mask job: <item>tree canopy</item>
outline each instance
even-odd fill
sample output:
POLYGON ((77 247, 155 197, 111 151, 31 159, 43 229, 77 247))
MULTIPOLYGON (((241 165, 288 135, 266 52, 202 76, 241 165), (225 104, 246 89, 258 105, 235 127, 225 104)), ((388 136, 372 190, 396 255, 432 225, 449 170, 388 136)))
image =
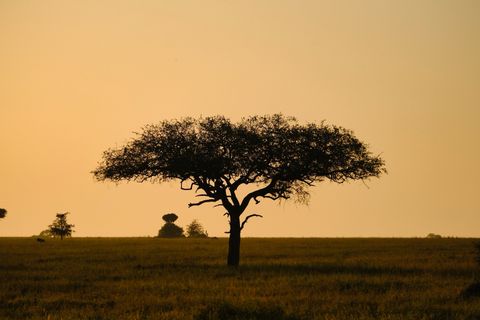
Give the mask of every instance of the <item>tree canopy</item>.
POLYGON ((197 119, 187 118, 148 125, 123 147, 108 150, 104 152, 102 161, 93 173, 98 180, 120 181, 124 180, 162 182, 179 179, 181 190, 195 190, 200 200, 190 203, 189 207, 210 203, 223 206, 230 221, 230 243, 228 264, 238 266, 240 232, 249 218, 261 215, 255 214, 247 215, 241 223, 240 217, 252 201, 258 203, 263 199, 293 199, 306 203, 309 198, 308 187, 324 180, 342 183, 348 180, 361 180, 379 176, 386 171, 382 157, 371 154, 367 146, 355 137, 352 131, 336 126, 319 123, 299 124, 296 119, 278 114, 266 116, 252 116, 235 123, 222 116, 209 117, 197 119), (244 197, 240 197, 238 188, 245 185, 254 186, 255 190, 249 190, 244 197))
POLYGON ((174 223, 178 218, 178 216, 174 213, 170 213, 163 215, 162 218, 166 223, 174 223))
POLYGON ((0 208, 0 218, 5 218, 7 214, 7 210, 3 208, 0 208))

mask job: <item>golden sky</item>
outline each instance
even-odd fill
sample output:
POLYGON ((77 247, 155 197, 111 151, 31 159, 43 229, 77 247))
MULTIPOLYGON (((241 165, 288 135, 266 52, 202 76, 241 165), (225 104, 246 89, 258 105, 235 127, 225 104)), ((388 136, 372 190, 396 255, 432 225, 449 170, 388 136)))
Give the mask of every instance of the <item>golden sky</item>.
POLYGON ((348 128, 385 159, 389 174, 377 179, 340 185, 324 183, 312 188, 310 206, 265 201, 247 211, 264 214, 264 219, 251 219, 244 230, 243 236, 424 236, 431 232, 443 235, 480 237, 480 142, 480 1, 474 0, 257 1, 57 0, 0 0, 0 206, 8 210, 7 218, 0 220, 0 236, 31 236, 46 228, 59 212, 70 211, 69 221, 77 226, 75 236, 154 236, 163 223, 161 215, 176 212, 183 227, 197 217, 212 236, 223 236, 228 227, 222 209, 206 205, 188 209, 186 204, 193 199, 193 192, 179 191, 179 184, 98 183, 91 174, 105 149, 122 145, 146 124, 179 117, 222 114, 236 121, 243 116, 279 113, 296 117, 302 122, 326 122, 348 128))

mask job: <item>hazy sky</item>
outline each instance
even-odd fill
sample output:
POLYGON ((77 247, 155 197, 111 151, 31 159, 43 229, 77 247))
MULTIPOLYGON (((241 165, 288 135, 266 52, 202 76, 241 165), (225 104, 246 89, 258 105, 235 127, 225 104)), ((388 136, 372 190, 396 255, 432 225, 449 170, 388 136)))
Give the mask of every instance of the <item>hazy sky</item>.
POLYGON ((0 0, 0 206, 8 210, 7 218, 0 220, 0 236, 28 236, 37 234, 53 221, 57 212, 70 211, 69 220, 77 226, 75 236, 154 236, 163 223, 161 215, 176 212, 183 227, 197 217, 212 236, 223 236, 227 226, 224 210, 207 205, 188 209, 186 204, 193 199, 193 192, 179 191, 179 184, 98 183, 91 175, 106 148, 122 145, 146 124, 179 117, 221 114, 236 120, 249 115, 279 113, 296 117, 302 122, 323 120, 350 129, 386 160, 389 174, 377 179, 340 185, 325 182, 313 188, 310 206, 265 201, 247 211, 264 214, 264 219, 250 219, 243 236, 424 236, 429 232, 459 236, 480 236, 480 124, 480 1, 470 0, 259 1, 200 1, 68 0, 48 1, 0 0))

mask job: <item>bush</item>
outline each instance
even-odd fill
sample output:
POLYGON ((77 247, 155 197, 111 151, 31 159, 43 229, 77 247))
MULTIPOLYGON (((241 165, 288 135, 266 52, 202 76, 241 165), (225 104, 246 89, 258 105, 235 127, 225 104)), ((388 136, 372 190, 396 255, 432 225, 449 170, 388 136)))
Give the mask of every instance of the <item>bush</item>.
POLYGON ((184 229, 178 226, 173 223, 167 223, 159 230, 158 235, 158 237, 167 238, 173 238, 184 237, 184 229))
POLYGON ((191 238, 207 238, 208 236, 208 234, 206 230, 205 231, 203 227, 195 218, 187 227, 187 236, 191 238))
POLYGON ((41 231, 39 235, 39 237, 50 238, 54 237, 53 236, 49 229, 48 229, 41 231))

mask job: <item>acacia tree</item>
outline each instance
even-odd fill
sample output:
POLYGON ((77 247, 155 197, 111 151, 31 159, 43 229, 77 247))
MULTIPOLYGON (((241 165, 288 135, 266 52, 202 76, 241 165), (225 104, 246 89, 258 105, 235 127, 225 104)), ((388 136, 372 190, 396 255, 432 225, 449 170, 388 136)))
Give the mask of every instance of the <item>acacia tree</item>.
POLYGON ((7 210, 3 208, 0 208, 0 218, 5 218, 7 213, 7 210))
POLYGON ((347 181, 380 176, 385 171, 383 159, 368 152, 367 146, 357 139, 352 132, 344 128, 320 123, 299 124, 296 119, 276 114, 268 116, 252 116, 235 123, 222 116, 209 117, 200 119, 186 118, 180 120, 164 121, 154 125, 148 125, 123 147, 105 151, 101 162, 93 173, 97 179, 115 181, 126 180, 160 182, 179 180, 181 190, 195 190, 200 201, 189 203, 189 207, 210 203, 224 207, 229 221, 229 247, 227 263, 232 266, 239 266, 241 232, 250 218, 261 215, 253 213, 245 214, 247 208, 252 202, 259 203, 262 199, 279 200, 292 198, 305 203, 309 200, 308 188, 321 181, 328 180, 340 183, 347 181))
POLYGON ((49 229, 48 229, 51 235, 55 237, 60 237, 62 241, 64 237, 70 237, 73 231, 73 229, 74 225, 67 222, 67 218, 68 212, 64 213, 60 213, 56 214, 56 218, 50 226, 49 224, 49 229))

